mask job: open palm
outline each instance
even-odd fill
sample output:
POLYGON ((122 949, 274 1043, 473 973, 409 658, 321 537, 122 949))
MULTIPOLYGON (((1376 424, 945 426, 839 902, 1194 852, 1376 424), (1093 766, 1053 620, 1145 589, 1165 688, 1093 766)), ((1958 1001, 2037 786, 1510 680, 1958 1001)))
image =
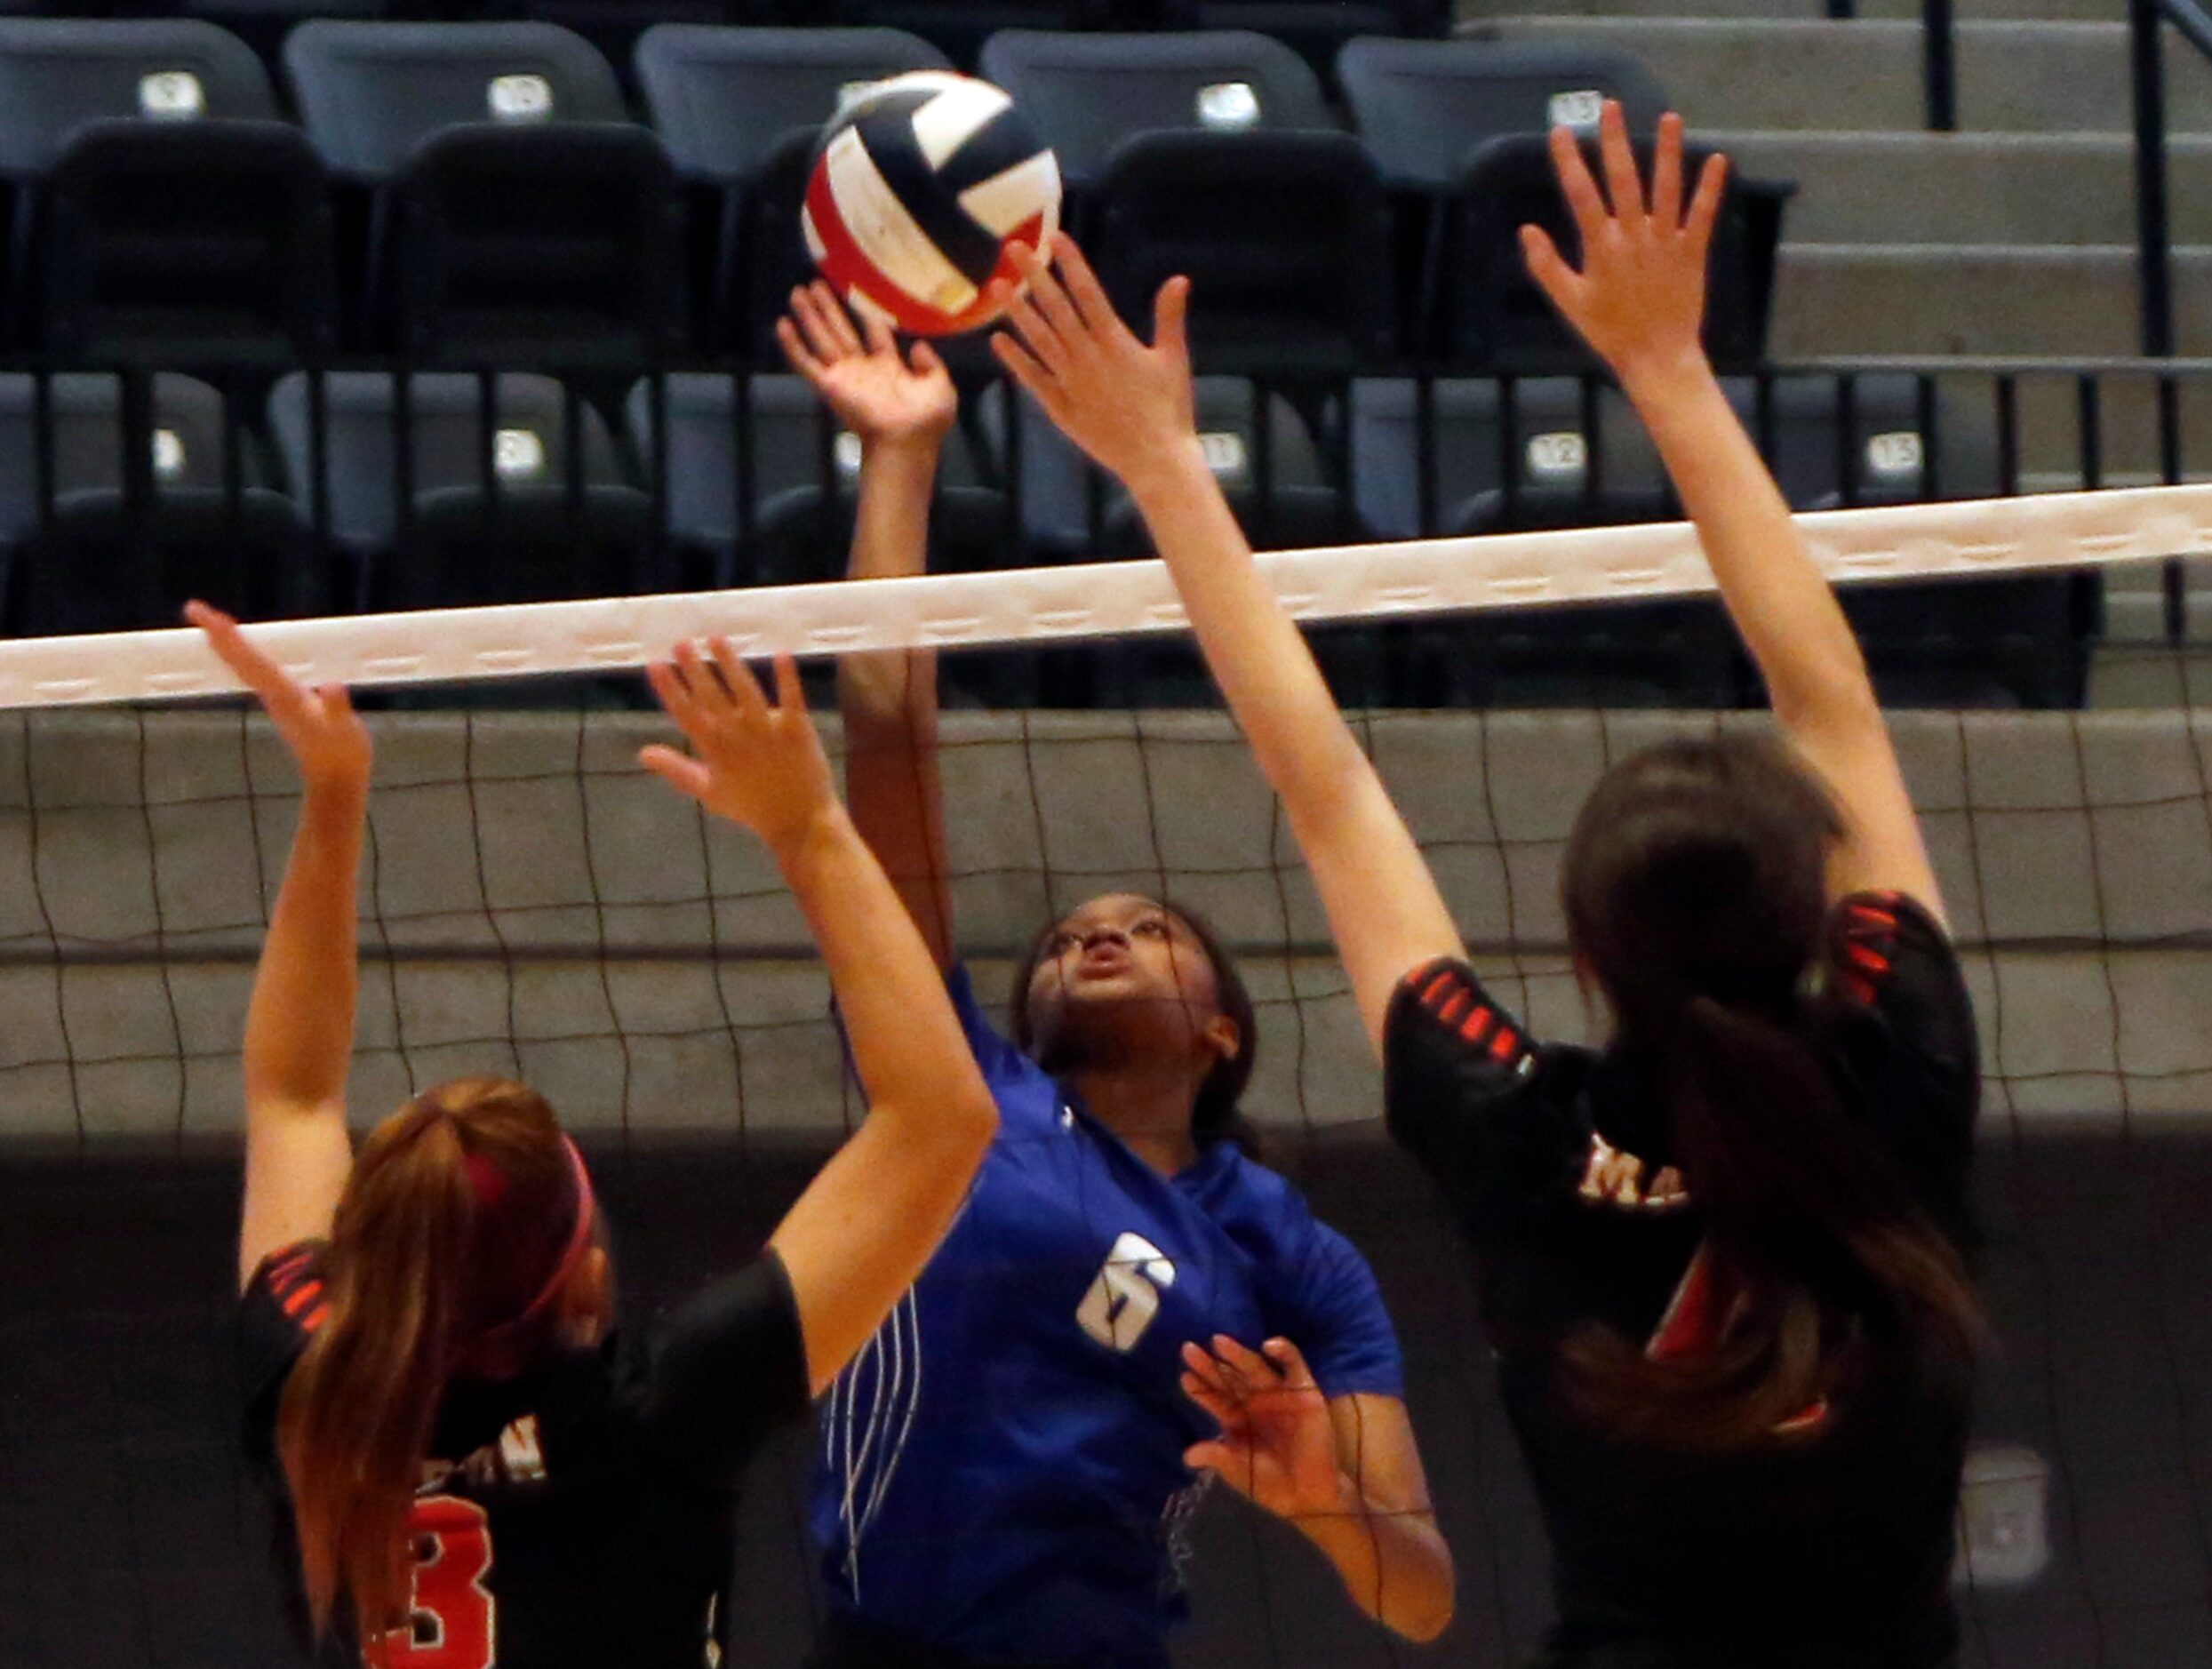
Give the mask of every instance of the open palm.
POLYGON ((792 291, 790 315, 777 323, 778 339, 793 368, 812 386, 841 423, 868 443, 940 439, 957 416, 957 393, 945 365, 927 342, 915 342, 909 355, 902 356, 891 328, 878 318, 864 317, 859 328, 827 286, 819 283, 792 291))
POLYGON ((1271 1339, 1259 1353, 1223 1336, 1215 1339, 1211 1354, 1193 1343, 1184 1346, 1183 1390, 1221 1425, 1221 1435, 1186 1450, 1186 1465, 1217 1473, 1229 1486, 1267 1511, 1290 1521, 1343 1511, 1344 1484, 1327 1402, 1301 1354, 1287 1339, 1271 1339))

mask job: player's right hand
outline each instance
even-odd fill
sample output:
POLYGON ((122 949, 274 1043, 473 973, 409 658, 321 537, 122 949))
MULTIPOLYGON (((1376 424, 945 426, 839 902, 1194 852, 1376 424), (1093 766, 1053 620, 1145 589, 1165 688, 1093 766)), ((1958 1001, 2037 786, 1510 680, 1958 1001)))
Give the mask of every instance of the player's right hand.
POLYGON ((649 666, 648 678, 662 706, 692 745, 692 755, 658 744, 641 750, 640 763, 710 811, 749 828, 779 852, 802 841, 839 807, 834 777, 807 708, 796 664, 788 654, 776 658, 777 702, 771 705, 751 671, 724 637, 709 641, 711 661, 689 642, 676 645, 672 660, 649 666))
POLYGON ((1546 232, 1530 224, 1521 228, 1529 273, 1562 315, 1625 383, 1644 372, 1662 372, 1703 359, 1700 331, 1705 296, 1706 258, 1723 193, 1726 160, 1715 155, 1705 162, 1686 213, 1682 203, 1682 124, 1671 112, 1660 121, 1649 198, 1639 176, 1620 104, 1608 100, 1601 121, 1601 147, 1607 191, 1602 196, 1575 137, 1566 127, 1553 129, 1550 146, 1561 184, 1576 221, 1583 252, 1580 271, 1568 264, 1546 232))
POLYGON ((204 602, 193 601, 185 606, 185 619, 203 632, 213 651, 255 695, 290 749, 309 790, 349 788, 365 790, 372 769, 372 746, 367 728, 352 708, 347 688, 339 683, 311 687, 300 682, 247 638, 236 619, 204 602))
POLYGON ((957 393, 944 363, 928 342, 917 340, 903 357, 891 328, 879 318, 863 315, 858 331, 847 310, 827 284, 819 281, 791 291, 789 315, 776 322, 778 340, 793 369, 809 382, 840 422, 868 444, 939 443, 957 415, 957 393))

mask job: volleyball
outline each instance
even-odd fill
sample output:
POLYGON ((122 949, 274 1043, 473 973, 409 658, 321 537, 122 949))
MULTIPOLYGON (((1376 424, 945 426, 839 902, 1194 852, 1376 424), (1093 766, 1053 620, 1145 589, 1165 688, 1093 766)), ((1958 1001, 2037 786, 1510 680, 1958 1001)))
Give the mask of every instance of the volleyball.
POLYGON ((848 99, 827 126, 811 172, 802 218, 806 246, 826 279, 849 305, 917 335, 940 336, 978 328, 997 315, 986 291, 997 276, 1020 283, 1006 251, 1012 241, 1040 246, 1058 225, 1062 187, 1058 164, 1004 91, 985 81, 947 72, 922 70, 869 84, 848 99))

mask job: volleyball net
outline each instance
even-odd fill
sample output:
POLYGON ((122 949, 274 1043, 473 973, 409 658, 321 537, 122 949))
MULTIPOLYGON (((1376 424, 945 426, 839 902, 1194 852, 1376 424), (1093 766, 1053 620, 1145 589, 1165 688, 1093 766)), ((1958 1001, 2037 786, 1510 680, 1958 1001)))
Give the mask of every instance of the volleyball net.
MULTIPOLYGON (((726 633, 747 654, 935 648, 952 702, 940 735, 957 938, 994 1005, 1038 927, 1101 892, 1159 893, 1206 912, 1239 959, 1258 1005, 1261 1046, 1247 1109, 1285 1157, 1379 1149, 1380 1084, 1299 854, 1234 723, 1209 705, 1165 571, 1140 563, 280 623, 260 635, 298 675, 359 687, 379 749, 362 890, 363 990, 352 1105, 365 1122, 444 1076, 509 1072, 538 1086, 594 1149, 819 1153, 858 1117, 805 927, 759 846, 647 778, 635 754, 672 729, 642 701, 635 668, 680 638, 726 633), (1050 657, 1082 657, 1091 674, 1158 652, 1130 691, 1189 690, 1194 706, 1051 708, 1050 657)), ((2144 710, 1892 714, 1979 1010, 1987 1074, 1984 1153, 1996 1186, 1992 1302, 2013 1358, 1968 1494, 1969 1636, 1989 1669, 2035 1665, 2052 1616, 2094 1633, 2101 1662, 2160 1662, 2128 1645, 2194 1625, 2212 1553, 2190 1493, 2211 1345, 2188 1305, 2212 1253, 2183 1234, 2190 1134, 2212 1107, 2212 715, 2191 704, 2144 710), (2092 1394, 2058 1361, 2064 1331, 2125 1313, 2092 1394), (2147 1567, 2133 1550, 2155 1533, 2168 1561, 2147 1567)), ((0 1140, 8 1153, 195 1152, 234 1138, 244 1002, 297 811, 297 779, 278 741, 188 631, 0 644, 0 1140)), ((1650 741, 1768 723, 1760 712, 1565 708, 1354 711, 1352 722, 1431 862, 1484 975, 1538 1036, 1577 1040, 1591 1023, 1567 960, 1556 873, 1573 814, 1606 765, 1650 741)), ((1545 1580, 1525 1485, 1517 1482, 1449 1242, 1406 1175, 1363 1158, 1306 1173, 1317 1202, 1376 1257, 1416 1375, 1416 1416, 1461 1569, 1463 1662, 1505 1662, 1541 1631, 1545 1580)), ((1499 640, 1476 629, 1600 603, 1718 611, 1689 530, 1672 525, 1273 554, 1261 560, 1291 611, 1325 632, 1331 665, 1481 656, 1499 640)), ((2007 581, 2212 555, 2212 489, 2197 486, 1832 512, 1801 518, 1822 561, 1844 582, 2007 581)), ((1295 1578, 1307 1551, 1201 1524, 1198 1634, 1272 1665, 1398 1661, 1381 1637, 1346 1628, 1340 1600, 1295 1578)), ((750 1545, 776 1545, 735 1597, 774 1639, 805 1634, 804 1606, 784 1584, 806 1560, 787 1485, 764 1488, 750 1545)))

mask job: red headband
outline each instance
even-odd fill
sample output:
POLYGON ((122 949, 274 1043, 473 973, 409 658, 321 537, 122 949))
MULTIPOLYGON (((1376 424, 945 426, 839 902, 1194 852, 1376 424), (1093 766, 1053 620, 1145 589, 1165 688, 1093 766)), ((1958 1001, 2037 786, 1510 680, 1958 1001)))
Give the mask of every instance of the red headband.
MULTIPOLYGON (((567 1284, 590 1243, 595 1215, 595 1201, 587 1170, 574 1143, 564 1135, 560 1138, 572 1174, 576 1194, 576 1216, 565 1247, 539 1292, 517 1315, 487 1330, 478 1347, 502 1346, 542 1315, 567 1284)), ((465 1163, 481 1211, 495 1213, 505 1197, 509 1185, 505 1175, 481 1154, 469 1154, 465 1163)))

